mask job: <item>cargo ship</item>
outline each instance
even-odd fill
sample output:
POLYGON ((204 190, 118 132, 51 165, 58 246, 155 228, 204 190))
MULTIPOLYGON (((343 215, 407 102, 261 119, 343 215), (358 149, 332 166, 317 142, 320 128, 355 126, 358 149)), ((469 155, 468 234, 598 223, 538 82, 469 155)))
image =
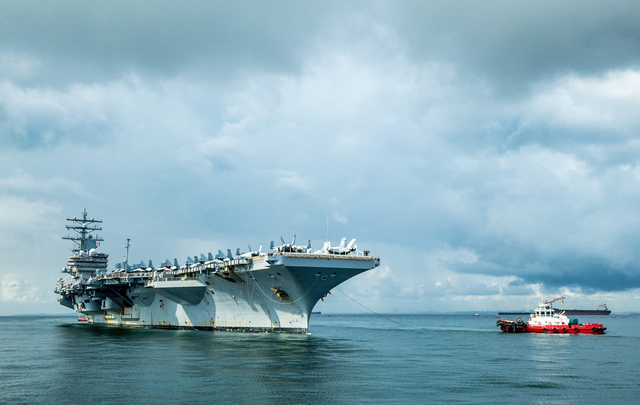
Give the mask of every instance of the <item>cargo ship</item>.
MULTIPOLYGON (((563 312, 566 315, 590 315, 601 316, 610 315, 611 311, 607 308, 606 304, 603 303, 594 310, 582 309, 563 309, 553 308, 554 312, 559 313, 563 312)), ((526 311, 521 311, 499 312, 498 311, 498 315, 523 315, 527 316, 534 313, 534 311, 526 311)))
POLYGON ((312 250, 310 239, 306 246, 295 245, 295 236, 290 244, 283 242, 278 246, 272 241, 268 252, 262 253, 262 247, 242 253, 237 249, 235 257, 228 248, 225 255, 220 249, 215 256, 211 253, 188 257, 184 265, 167 260, 158 267, 154 267, 151 260, 135 265, 128 264, 129 239, 127 240, 125 261, 108 270, 108 254, 98 250, 102 238, 92 233, 103 229, 99 225, 102 221, 89 218, 85 209, 81 218, 66 218, 72 224, 65 227, 77 234, 63 237, 74 242, 72 254, 62 272, 69 275, 58 280, 55 292, 60 295, 59 303, 77 312, 89 324, 100 325, 261 332, 307 333, 313 307, 327 296, 334 287, 355 276, 379 266, 380 260, 371 256, 369 250, 358 250, 354 239, 347 243, 344 237, 337 247, 326 241, 320 250, 312 250))
POLYGON ((563 312, 567 315, 610 315, 611 311, 607 308, 606 304, 602 303, 604 304, 599 305, 596 310, 592 310, 570 309, 561 309, 553 308, 557 312, 563 312))

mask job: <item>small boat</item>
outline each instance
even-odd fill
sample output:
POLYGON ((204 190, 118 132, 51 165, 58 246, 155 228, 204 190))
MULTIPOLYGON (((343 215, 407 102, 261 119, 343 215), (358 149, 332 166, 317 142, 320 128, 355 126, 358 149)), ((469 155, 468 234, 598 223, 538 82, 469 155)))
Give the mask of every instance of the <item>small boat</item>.
POLYGON ((85 317, 82 316, 78 318, 78 322, 88 322, 88 319, 85 317))
POLYGON ((497 321, 497 325, 503 332, 512 333, 574 333, 603 334, 606 329, 602 324, 594 324, 588 323, 583 325, 578 323, 578 319, 571 319, 566 316, 564 312, 555 312, 552 303, 562 298, 541 302, 530 316, 527 323, 520 317, 516 318, 515 321, 504 319, 497 321))

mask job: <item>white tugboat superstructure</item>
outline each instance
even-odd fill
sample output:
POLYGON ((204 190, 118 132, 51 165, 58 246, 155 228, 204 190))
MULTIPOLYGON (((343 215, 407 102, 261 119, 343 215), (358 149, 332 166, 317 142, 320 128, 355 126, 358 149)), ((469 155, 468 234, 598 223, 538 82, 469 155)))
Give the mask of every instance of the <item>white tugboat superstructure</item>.
POLYGON ((55 292, 61 295, 60 303, 86 316, 88 323, 122 326, 139 326, 238 331, 308 333, 310 314, 317 301, 324 298, 332 288, 352 277, 379 265, 379 259, 370 256, 368 251, 358 251, 354 240, 347 245, 344 238, 338 247, 331 247, 327 241, 320 251, 313 251, 310 246, 297 246, 294 242, 275 247, 272 241, 269 253, 262 253, 261 249, 233 256, 230 249, 223 253, 194 256, 181 267, 176 259, 172 263, 167 260, 157 269, 151 263, 131 266, 126 262, 117 264, 115 270, 107 271, 108 255, 97 250, 102 239, 91 234, 103 228, 94 225, 103 221, 88 218, 85 210, 82 218, 71 218, 67 229, 76 231, 79 235, 63 237, 76 243, 66 268, 61 271, 70 274, 67 278, 59 280, 55 292))

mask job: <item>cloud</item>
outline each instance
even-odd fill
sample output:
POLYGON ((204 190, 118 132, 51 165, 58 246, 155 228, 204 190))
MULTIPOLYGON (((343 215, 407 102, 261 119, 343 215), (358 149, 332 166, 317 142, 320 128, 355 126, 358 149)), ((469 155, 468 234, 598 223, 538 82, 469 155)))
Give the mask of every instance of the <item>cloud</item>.
POLYGON ((3 279, 0 293, 0 297, 3 302, 8 303, 14 302, 21 303, 27 303, 31 304, 41 302, 41 295, 38 287, 29 289, 29 284, 24 280, 13 274, 6 274, 3 279))
POLYGON ((410 55, 419 60, 437 59, 455 62, 465 74, 489 80, 503 94, 526 93, 530 84, 574 73, 580 75, 600 74, 609 70, 612 65, 624 68, 637 67, 640 42, 639 28, 635 22, 640 12, 632 1, 623 2, 611 7, 595 2, 567 2, 560 4, 548 1, 537 2, 524 5, 505 1, 493 1, 473 4, 462 2, 451 2, 444 4, 417 2, 405 2, 400 6, 386 9, 386 14, 395 27, 402 27, 399 37, 406 46, 410 55))
POLYGON ((634 207, 639 201, 640 185, 631 172, 618 165, 604 170, 574 156, 544 148, 534 146, 492 157, 478 164, 481 169, 473 175, 488 180, 473 186, 464 183, 453 186, 464 191, 460 200, 472 202, 471 208, 453 210, 451 215, 463 215, 466 232, 464 239, 452 239, 453 244, 470 247, 479 258, 477 262, 457 265, 455 269, 460 272, 500 276, 515 275, 530 283, 543 283, 559 287, 562 283, 593 288, 599 283, 601 288, 609 290, 618 289, 625 283, 630 289, 640 286, 633 275, 636 256, 631 246, 637 239, 638 216, 634 207))
POLYGON ((89 86, 73 86, 65 92, 60 92, 55 90, 31 88, 23 89, 9 82, 0 83, 0 143, 10 147, 24 150, 39 147, 49 147, 60 144, 64 139, 78 143, 102 143, 101 135, 109 128, 108 112, 100 105, 96 103, 95 87, 89 86))
MULTIPOLYGON (((202 97, 196 85, 187 93, 181 80, 165 81, 161 87, 137 77, 131 79, 54 93, 53 99, 65 100, 75 94, 90 102, 76 104, 90 111, 107 111, 119 123, 90 166, 100 180, 102 192, 132 195, 131 204, 147 207, 150 220, 153 212, 174 211, 182 204, 190 205, 182 223, 221 224, 228 227, 249 221, 255 210, 238 193, 226 193, 225 200, 211 198, 211 210, 229 205, 222 214, 206 220, 196 200, 174 199, 185 191, 215 198, 221 190, 247 185, 264 196, 273 220, 294 216, 281 214, 297 209, 296 225, 307 224, 312 215, 295 200, 312 202, 314 209, 323 212, 329 203, 341 207, 334 219, 341 225, 362 223, 364 217, 381 224, 386 242, 403 235, 412 235, 410 244, 424 244, 428 250, 442 241, 481 258, 475 266, 456 266, 459 272, 503 276, 513 273, 527 277, 529 264, 540 260, 537 256, 584 250, 605 252, 615 247, 619 239, 608 216, 628 198, 607 202, 602 196, 615 191, 614 184, 636 179, 635 166, 613 167, 604 171, 576 155, 535 144, 504 150, 484 141, 461 145, 468 135, 457 136, 474 123, 483 123, 479 115, 458 123, 453 119, 455 99, 449 99, 444 89, 464 85, 439 68, 409 69, 400 61, 372 69, 354 60, 339 59, 338 69, 331 63, 303 71, 306 76, 287 80, 267 75, 224 88, 216 107, 205 110, 219 112, 215 121, 201 117, 194 101, 202 97), (364 110, 357 101, 352 103, 355 113, 324 125, 328 137, 306 135, 303 142, 294 135, 323 121, 319 106, 295 109, 288 106, 304 104, 298 94, 314 95, 309 86, 322 85, 324 75, 328 84, 340 85, 330 79, 335 76, 355 77, 366 70, 367 94, 364 110), (435 106, 430 102, 419 108, 422 93, 430 88, 427 99, 438 98, 450 116, 436 125, 421 120, 435 106), (149 185, 157 184, 173 192, 158 206, 148 205, 149 185), (590 238, 592 226, 600 224, 602 231, 611 233, 604 243, 590 238), (389 120, 407 107, 415 109, 407 117, 409 125, 389 120), (337 130, 345 126, 362 127, 346 137, 337 130), (379 100, 388 100, 390 95, 397 97, 398 104, 392 109, 379 100), (302 167, 305 174, 282 167, 302 167), (508 253, 514 243, 521 254, 508 253), (326 158, 336 159, 337 164, 326 165, 326 158), (274 103, 272 94, 284 95, 274 103), (348 207, 349 222, 342 220, 348 207), (392 209, 401 200, 403 209, 392 209), (208 160, 215 160, 211 166, 203 165, 208 160), (291 208, 279 210, 278 203, 291 208), (197 184, 205 179, 209 187, 197 184), (557 224, 566 224, 559 233, 557 224), (277 193, 287 198, 278 200, 277 193)), ((0 186, 32 193, 38 188, 53 191, 60 187, 94 190, 87 182, 49 181, 39 186, 32 175, 22 174, 0 182, 0 186)), ((462 107, 471 111, 483 93, 482 89, 467 89, 462 107)), ((79 149, 70 140, 54 148, 57 156, 73 156, 79 149)), ((635 188, 628 188, 626 197, 633 197, 635 188)), ((489 119, 500 119, 502 113, 496 112, 489 119)), ((54 172, 57 179, 69 174, 54 172)), ((633 232, 628 226, 620 232, 633 232)))
POLYGON ((178 75, 186 72, 207 75, 233 76, 237 71, 294 71, 302 57, 314 44, 314 39, 324 30, 325 20, 346 8, 337 4, 327 4, 321 7, 314 3, 285 2, 272 4, 234 3, 183 4, 179 6, 165 1, 132 4, 117 1, 109 6, 74 1, 57 7, 42 6, 36 2, 15 3, 4 7, 0 23, 10 35, 3 36, 3 47, 11 51, 21 50, 25 55, 40 55, 48 67, 40 71, 40 78, 50 84, 112 80, 120 77, 122 71, 133 70, 149 75, 178 75))
POLYGON ((21 229, 28 229, 50 219, 52 214, 60 214, 61 207, 49 204, 39 201, 30 201, 23 198, 9 197, 2 197, 0 200, 0 231, 5 231, 10 230, 17 231, 21 229))
POLYGON ((628 69, 607 72, 603 75, 586 77, 571 75, 557 80, 538 89, 532 97, 528 107, 528 119, 538 124, 542 123, 558 129, 573 129, 575 133, 574 138, 584 135, 589 142, 597 141, 607 143, 614 142, 619 137, 636 137, 640 127, 640 118, 637 113, 640 106, 640 71, 628 69))
POLYGON ((382 308, 390 298, 401 308, 464 308, 476 300, 487 308, 493 299, 513 299, 510 288, 586 291, 623 291, 640 287, 636 274, 640 192, 638 97, 640 90, 636 4, 538 3, 519 7, 505 1, 478 4, 406 2, 346 3, 281 2, 248 7, 246 3, 200 5, 157 2, 124 7, 79 2, 53 7, 27 1, 6 6, 0 18, 0 197, 1 262, 23 263, 21 257, 31 257, 29 281, 50 277, 51 261, 65 262, 64 249, 58 245, 64 217, 76 215, 84 208, 105 221, 103 249, 119 258, 125 238, 131 238, 138 256, 155 261, 197 253, 189 245, 204 252, 277 240, 280 235, 298 235, 300 240, 325 241, 327 208, 333 213, 330 226, 334 246, 343 234, 383 259, 384 274, 369 273, 387 281, 384 287, 351 283, 344 286, 361 302, 382 308))
POLYGON ((23 54, 7 51, 0 51, 0 77, 9 77, 18 79, 18 80, 35 77, 41 69, 41 61, 23 54))
POLYGON ((306 197, 315 197, 315 179, 308 177, 304 178, 293 172, 282 171, 278 171, 277 179, 275 183, 275 187, 293 197, 295 196, 306 197))
POLYGON ((333 217, 336 221, 342 224, 348 224, 348 219, 340 213, 338 212, 334 212, 333 217))
POLYGON ((38 179, 25 173, 18 173, 16 176, 7 178, 0 178, 0 190, 7 195, 8 193, 15 194, 35 195, 40 194, 66 193, 84 198, 92 198, 83 188, 79 182, 71 180, 59 178, 42 178, 38 179))

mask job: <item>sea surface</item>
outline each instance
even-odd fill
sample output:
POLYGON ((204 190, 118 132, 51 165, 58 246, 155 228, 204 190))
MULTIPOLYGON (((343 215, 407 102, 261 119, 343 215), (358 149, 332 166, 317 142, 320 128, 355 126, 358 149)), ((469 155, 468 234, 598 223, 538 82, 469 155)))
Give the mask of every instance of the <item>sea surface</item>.
POLYGON ((498 330, 495 315, 322 315, 312 315, 309 335, 263 334, 99 327, 78 323, 74 318, 59 316, 0 317, 0 404, 423 404, 428 403, 451 404, 515 403, 522 404, 580 404, 584 403, 627 404, 640 403, 640 316, 579 317, 581 323, 596 321, 606 324, 607 334, 598 336, 583 335, 504 334, 498 330))

